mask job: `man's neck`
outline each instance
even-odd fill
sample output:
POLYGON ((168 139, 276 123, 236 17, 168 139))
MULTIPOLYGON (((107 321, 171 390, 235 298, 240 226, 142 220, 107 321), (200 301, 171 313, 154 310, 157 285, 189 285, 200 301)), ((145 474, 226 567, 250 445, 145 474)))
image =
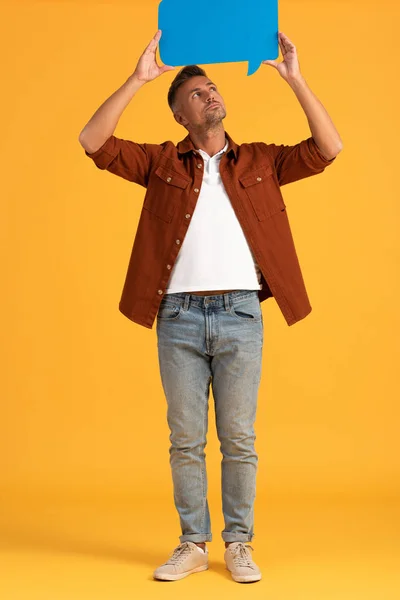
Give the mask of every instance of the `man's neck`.
POLYGON ((194 131, 190 132, 190 137, 195 147, 204 151, 211 157, 221 151, 224 147, 226 143, 226 137, 224 129, 222 127, 217 130, 208 131, 195 133, 194 131))

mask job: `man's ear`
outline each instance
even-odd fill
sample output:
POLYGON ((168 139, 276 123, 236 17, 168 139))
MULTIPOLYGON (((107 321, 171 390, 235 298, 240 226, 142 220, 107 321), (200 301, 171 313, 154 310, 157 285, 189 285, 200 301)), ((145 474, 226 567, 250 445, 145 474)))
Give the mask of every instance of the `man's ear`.
POLYGON ((174 113, 174 117, 178 124, 179 124, 186 128, 186 127, 188 123, 187 119, 184 118, 179 112, 175 112, 177 113, 174 113))

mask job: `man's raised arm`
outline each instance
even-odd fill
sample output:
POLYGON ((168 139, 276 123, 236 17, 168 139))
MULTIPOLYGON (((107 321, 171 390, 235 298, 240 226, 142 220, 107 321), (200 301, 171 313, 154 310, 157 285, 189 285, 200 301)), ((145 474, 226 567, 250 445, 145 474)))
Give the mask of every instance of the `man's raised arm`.
POLYGON ((97 110, 82 130, 79 136, 79 142, 88 153, 95 153, 112 135, 123 112, 136 93, 144 84, 149 82, 166 72, 175 68, 167 65, 160 67, 156 61, 156 52, 161 35, 161 30, 158 30, 156 34, 147 47, 140 58, 136 68, 134 72, 121 87, 110 96, 97 110))

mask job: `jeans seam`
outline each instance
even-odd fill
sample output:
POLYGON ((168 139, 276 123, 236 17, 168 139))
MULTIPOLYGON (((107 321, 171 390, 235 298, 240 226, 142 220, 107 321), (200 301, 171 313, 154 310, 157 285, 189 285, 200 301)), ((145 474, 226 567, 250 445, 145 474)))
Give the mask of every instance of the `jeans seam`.
MULTIPOLYGON (((205 458, 204 458, 201 465, 202 484, 203 494, 203 513, 201 527, 204 533, 205 526, 206 510, 206 501, 205 478, 205 458)), ((208 393, 211 377, 208 377, 207 384, 206 388, 205 393, 206 402, 204 406, 203 431, 203 440, 205 440, 206 432, 206 425, 208 413, 207 407, 208 405, 207 396, 208 398, 208 393)))

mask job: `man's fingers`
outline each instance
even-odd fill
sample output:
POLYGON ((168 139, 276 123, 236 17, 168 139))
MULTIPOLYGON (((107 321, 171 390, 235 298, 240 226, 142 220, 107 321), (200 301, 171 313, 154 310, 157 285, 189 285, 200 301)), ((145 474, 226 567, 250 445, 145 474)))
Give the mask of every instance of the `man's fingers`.
POLYGON ((285 50, 290 50, 294 48, 295 48, 295 44, 282 32, 280 32, 282 42, 285 48, 285 50))
POLYGON ((146 48, 145 51, 145 53, 149 53, 155 51, 156 47, 161 36, 161 30, 158 30, 157 32, 146 48))
POLYGON ((287 35, 286 35, 282 32, 280 32, 282 37, 284 40, 286 42, 293 45, 293 41, 292 43, 290 39, 289 39, 287 35))
POLYGON ((162 74, 168 71, 174 70, 176 68, 174 67, 169 65, 165 65, 161 67, 161 72, 162 74))
POLYGON ((270 66, 277 67, 277 61, 273 60, 266 60, 262 61, 262 64, 265 64, 270 66))
POLYGON ((284 55, 286 51, 286 47, 285 46, 282 37, 279 41, 279 45, 282 53, 282 55, 284 55))

